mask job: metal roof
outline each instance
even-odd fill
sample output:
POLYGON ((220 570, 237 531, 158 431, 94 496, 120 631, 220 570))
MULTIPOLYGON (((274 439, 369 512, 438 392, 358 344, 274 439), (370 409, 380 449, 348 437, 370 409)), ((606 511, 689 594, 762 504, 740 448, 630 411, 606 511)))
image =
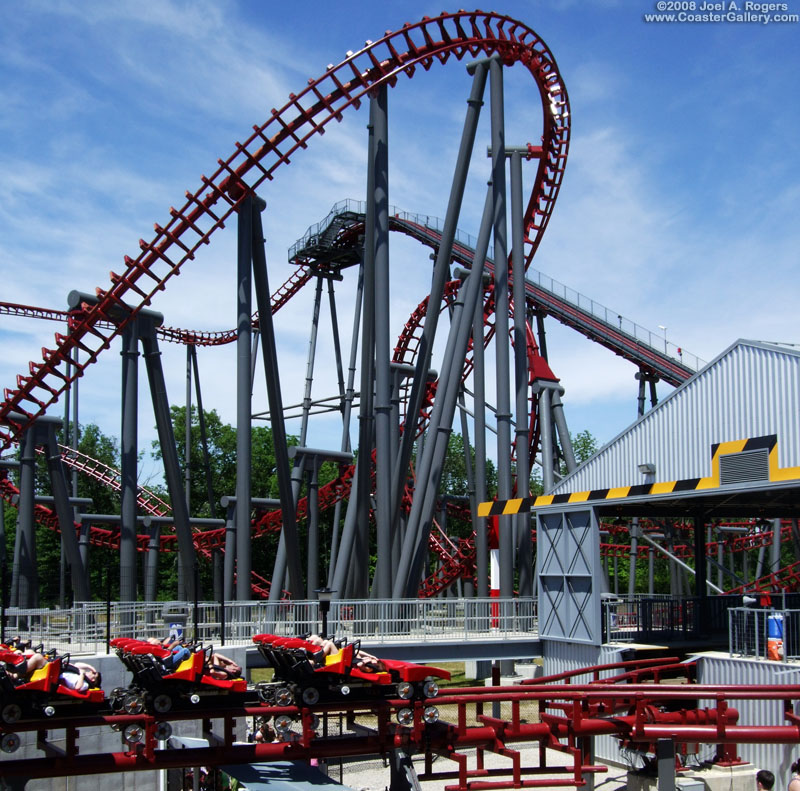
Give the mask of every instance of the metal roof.
POLYGON ((591 501, 606 514, 672 514, 702 511, 729 516, 800 516, 800 348, 740 339, 560 482, 543 497, 536 498, 534 507, 591 501))

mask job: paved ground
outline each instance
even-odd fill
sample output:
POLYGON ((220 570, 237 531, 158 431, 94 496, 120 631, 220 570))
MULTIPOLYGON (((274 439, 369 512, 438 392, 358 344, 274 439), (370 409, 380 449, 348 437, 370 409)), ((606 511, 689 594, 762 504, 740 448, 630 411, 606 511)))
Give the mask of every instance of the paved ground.
MULTIPOLYGON (((342 771, 342 782, 356 791, 383 791, 389 787, 391 770, 381 760, 344 764, 342 771)), ((627 769, 618 767, 609 767, 607 773, 595 775, 595 791, 622 791, 626 788, 627 776, 627 769)), ((539 767, 539 749, 538 744, 514 745, 521 753, 521 767, 539 767)), ((420 780, 423 791, 442 791, 447 786, 457 784, 456 778, 420 780)), ((512 766, 509 758, 485 752, 483 765, 488 768, 504 768, 512 766)), ((549 766, 563 765, 567 762, 565 756, 555 751, 547 750, 547 761, 549 766)), ((440 758, 434 764, 434 771, 457 771, 457 763, 440 758)), ((332 778, 338 781, 340 777, 338 765, 332 764, 329 768, 329 773, 332 778)), ((464 751, 469 757, 469 768, 475 767, 475 750, 464 751)), ((422 773, 423 767, 421 759, 414 762, 418 773, 422 773)), ((564 786, 554 786, 549 788, 563 790, 564 786)), ((496 781, 500 777, 491 777, 496 781)), ((559 777, 553 773, 552 778, 559 777)), ((546 778, 548 774, 539 776, 546 778)))

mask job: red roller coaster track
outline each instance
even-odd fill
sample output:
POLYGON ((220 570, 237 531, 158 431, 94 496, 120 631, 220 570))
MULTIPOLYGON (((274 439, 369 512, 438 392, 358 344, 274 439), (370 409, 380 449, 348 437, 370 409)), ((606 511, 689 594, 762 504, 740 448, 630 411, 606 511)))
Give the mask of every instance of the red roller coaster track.
POLYGON ((111 272, 109 287, 96 289, 99 302, 73 318, 68 335, 57 334, 55 349, 43 349, 42 362, 31 362, 29 375, 18 375, 16 389, 6 389, 0 409, 0 447, 7 448, 103 352, 142 308, 180 271, 227 221, 247 194, 256 190, 334 120, 340 120, 344 111, 357 106, 372 91, 382 85, 394 86, 401 75, 411 77, 455 56, 456 60, 498 54, 506 65, 521 64, 532 74, 542 104, 544 121, 538 157, 538 171, 525 213, 525 260, 530 263, 550 218, 563 176, 569 142, 569 101, 551 53, 542 40, 527 26, 506 16, 478 11, 446 14, 404 26, 359 50, 309 83, 280 109, 274 109, 266 122, 253 127, 253 133, 207 177, 201 176, 201 185, 194 193, 188 192, 181 208, 171 208, 168 223, 155 225, 155 235, 150 241, 140 240, 140 251, 135 258, 125 256, 123 273, 111 272), (71 370, 67 366, 74 348, 82 350, 85 359, 71 370), (124 305, 132 311, 123 318, 112 318, 115 306, 124 305), (11 412, 25 415, 22 420, 10 418, 11 412))

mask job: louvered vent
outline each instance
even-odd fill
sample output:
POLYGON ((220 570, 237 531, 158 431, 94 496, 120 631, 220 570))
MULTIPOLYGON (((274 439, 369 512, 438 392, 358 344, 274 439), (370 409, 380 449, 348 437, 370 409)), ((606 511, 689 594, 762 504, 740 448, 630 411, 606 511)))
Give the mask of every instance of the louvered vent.
POLYGON ((720 476, 720 484, 724 485, 769 480, 769 450, 764 448, 734 454, 722 455, 719 460, 720 476))

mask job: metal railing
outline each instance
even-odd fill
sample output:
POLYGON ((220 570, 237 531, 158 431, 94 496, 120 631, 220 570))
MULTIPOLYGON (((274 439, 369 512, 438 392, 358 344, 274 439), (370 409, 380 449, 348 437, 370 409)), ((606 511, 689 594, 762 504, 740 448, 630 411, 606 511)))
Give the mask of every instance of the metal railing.
MULTIPOLYGON (((526 281, 563 300, 607 324, 619 330, 642 344, 660 352, 696 372, 705 365, 705 361, 667 339, 665 328, 662 334, 654 332, 622 316, 620 312, 606 307, 581 293, 530 267, 525 274, 526 281)), ((353 199, 346 199, 337 203, 323 220, 310 226, 304 235, 289 249, 288 258, 291 262, 300 250, 308 246, 310 241, 322 235, 336 216, 346 213, 366 215, 366 202, 353 199)), ((424 215, 403 211, 393 206, 389 211, 392 217, 441 233, 444 225, 443 220, 433 215, 424 215)), ((455 234, 455 242, 474 250, 478 239, 458 228, 455 234)), ((490 245, 486 258, 493 262, 493 249, 490 245)))
MULTIPOLYGON (((322 631, 322 610, 319 601, 281 601, 201 602, 196 605, 186 602, 80 603, 69 609, 6 609, 2 633, 7 639, 16 636, 64 653, 94 653, 106 651, 107 639, 119 636, 163 637, 169 634, 209 644, 250 644, 253 635, 264 632, 290 636, 322 631)), ((769 633, 781 625, 786 658, 800 658, 800 610, 769 610, 741 607, 741 596, 687 597, 674 598, 664 595, 622 596, 602 598, 603 642, 660 642, 666 640, 718 639, 723 647, 728 639, 731 654, 766 656, 769 633)), ((468 599, 442 598, 401 600, 332 600, 325 616, 328 635, 377 644, 412 640, 419 642, 523 638, 539 633, 536 599, 468 599)))
POLYGON ((742 603, 741 596, 727 595, 703 597, 671 597, 667 595, 637 594, 632 596, 624 595, 602 598, 602 609, 604 641, 613 642, 658 642, 666 640, 691 641, 700 639, 720 641, 723 646, 729 630, 728 612, 742 603))
POLYGON ((800 609, 766 609, 747 607, 739 607, 729 610, 729 656, 757 657, 779 661, 795 660, 800 658, 800 609))
MULTIPOLYGON (((170 602, 96 602, 78 603, 70 609, 6 609, 2 632, 6 640, 16 636, 61 653, 101 653, 106 651, 108 639, 120 636, 135 636, 141 639, 171 635, 175 638, 215 644, 250 644, 253 635, 265 632, 289 636, 321 631, 322 612, 319 601, 295 601, 203 602, 196 604, 174 601, 170 602)), ((340 600, 331 602, 326 617, 328 634, 340 638, 368 640, 372 644, 411 640, 422 642, 466 640, 490 637, 499 640, 530 635, 538 630, 536 603, 534 599, 432 599, 413 600, 340 600)))

